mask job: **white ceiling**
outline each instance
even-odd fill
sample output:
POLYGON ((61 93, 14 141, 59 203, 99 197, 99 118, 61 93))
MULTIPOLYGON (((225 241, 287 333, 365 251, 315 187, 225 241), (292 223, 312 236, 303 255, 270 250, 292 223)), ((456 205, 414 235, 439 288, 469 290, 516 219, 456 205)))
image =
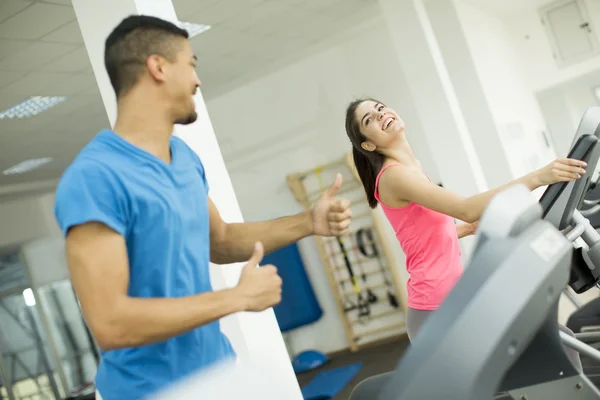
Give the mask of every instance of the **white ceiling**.
MULTIPOLYGON (((0 0, 0 111, 34 95, 68 95, 67 101, 30 119, 0 120, 0 172, 26 159, 51 156, 54 161, 30 172, 8 176, 0 175, 0 202, 19 194, 29 194, 43 188, 47 190, 48 182, 55 182, 80 149, 101 129, 109 126, 70 0, 0 0)), ((192 39, 192 44, 199 58, 198 69, 203 85, 203 94, 208 98, 264 70, 275 61, 289 56, 326 38, 331 34, 352 24, 377 0, 173 0, 179 20, 212 25, 212 29, 192 39)))
POLYGON ((557 0, 461 0, 461 1, 485 8, 495 13, 503 15, 512 15, 525 12, 530 12, 557 0))
MULTIPOLYGON (((51 156, 54 161, 27 173, 8 176, 0 175, 0 202, 17 196, 45 191, 52 187, 76 154, 99 130, 109 126, 70 0, 0 0, 0 111, 34 95, 65 95, 69 98, 63 103, 30 119, 12 120, 0 120, 0 172, 26 159, 51 156)), ((192 44, 199 58, 198 71, 203 84, 202 93, 208 99, 293 60, 313 45, 321 45, 336 33, 378 13, 377 0, 173 0, 179 20, 212 25, 212 29, 192 39, 192 44)), ((502 9, 521 9, 525 2, 530 6, 543 0, 464 0, 502 9)))

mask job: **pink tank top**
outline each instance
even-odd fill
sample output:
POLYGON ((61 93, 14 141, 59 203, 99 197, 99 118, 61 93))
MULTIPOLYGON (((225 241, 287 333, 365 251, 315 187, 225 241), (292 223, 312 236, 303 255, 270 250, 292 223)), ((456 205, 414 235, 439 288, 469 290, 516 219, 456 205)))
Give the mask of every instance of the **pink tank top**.
POLYGON ((388 207, 381 202, 378 189, 379 181, 382 174, 386 169, 392 166, 402 166, 398 164, 390 164, 383 167, 377 176, 376 187, 374 195, 394 230, 401 247, 406 256, 406 267, 410 277, 407 283, 408 304, 410 308, 421 310, 434 310, 438 308, 463 273, 460 248, 455 224, 453 218, 427 208, 415 203, 399 208, 388 207))

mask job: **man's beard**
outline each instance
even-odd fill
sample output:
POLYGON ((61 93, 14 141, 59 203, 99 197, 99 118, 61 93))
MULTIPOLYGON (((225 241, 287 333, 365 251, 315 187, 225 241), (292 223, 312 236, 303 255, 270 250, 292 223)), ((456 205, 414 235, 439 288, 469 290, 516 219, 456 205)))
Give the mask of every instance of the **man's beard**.
POLYGON ((198 116, 197 112, 194 110, 184 118, 176 120, 175 123, 175 124, 184 125, 188 125, 193 123, 197 120, 198 116))

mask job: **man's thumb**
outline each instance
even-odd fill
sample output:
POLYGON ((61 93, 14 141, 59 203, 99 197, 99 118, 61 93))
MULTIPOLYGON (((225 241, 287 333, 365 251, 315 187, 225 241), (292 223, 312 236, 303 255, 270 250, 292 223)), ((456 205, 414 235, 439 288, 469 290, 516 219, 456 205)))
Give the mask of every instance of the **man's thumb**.
POLYGON ((342 174, 338 173, 335 180, 331 186, 327 190, 326 194, 331 197, 335 196, 342 184, 342 174))
POLYGON ((254 248, 254 250, 247 264, 251 266, 255 267, 261 262, 264 255, 264 250, 263 246, 261 242, 256 242, 254 248))

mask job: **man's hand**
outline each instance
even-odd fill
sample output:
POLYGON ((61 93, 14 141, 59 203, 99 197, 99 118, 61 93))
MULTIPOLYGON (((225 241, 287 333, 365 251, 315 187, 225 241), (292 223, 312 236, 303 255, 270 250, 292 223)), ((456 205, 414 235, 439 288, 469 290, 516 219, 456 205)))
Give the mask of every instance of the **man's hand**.
POLYGON ((342 175, 338 174, 334 182, 320 197, 311 211, 311 215, 314 234, 322 236, 344 236, 348 231, 352 214, 350 208, 350 203, 348 200, 338 199, 335 196, 342 184, 342 175))
POLYGON ((281 300, 281 291, 282 279, 278 276, 276 267, 272 265, 268 265, 257 268, 263 257, 264 251, 262 244, 259 242, 255 244, 254 252, 242 270, 241 275, 236 290, 243 299, 245 306, 245 311, 262 311, 270 307, 277 305, 281 300))

